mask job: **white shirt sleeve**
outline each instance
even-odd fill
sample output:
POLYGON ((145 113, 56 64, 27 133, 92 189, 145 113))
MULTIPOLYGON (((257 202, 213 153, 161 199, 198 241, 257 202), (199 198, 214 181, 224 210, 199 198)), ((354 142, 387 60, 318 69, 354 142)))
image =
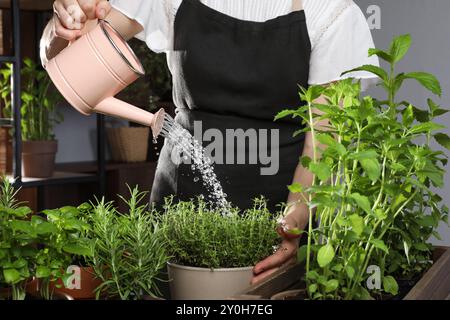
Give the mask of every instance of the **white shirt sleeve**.
POLYGON ((340 7, 334 7, 333 14, 322 14, 320 20, 329 22, 323 23, 319 28, 316 24, 314 36, 312 40, 312 49, 310 63, 310 67, 309 84, 324 84, 350 77, 361 79, 363 91, 370 85, 378 81, 375 76, 367 72, 357 72, 351 73, 341 76, 341 73, 353 69, 362 65, 369 64, 379 66, 379 61, 376 56, 368 57, 368 52, 369 48, 374 48, 374 44, 370 29, 363 13, 359 7, 352 1, 343 1, 339 0, 333 3, 340 3, 340 7))
POLYGON ((144 30, 135 37, 146 42, 150 49, 157 53, 167 51, 171 44, 170 42, 171 34, 171 17, 173 14, 173 9, 170 5, 171 1, 161 0, 110 0, 111 5, 116 9, 124 14, 128 17, 137 21, 142 26, 144 30))

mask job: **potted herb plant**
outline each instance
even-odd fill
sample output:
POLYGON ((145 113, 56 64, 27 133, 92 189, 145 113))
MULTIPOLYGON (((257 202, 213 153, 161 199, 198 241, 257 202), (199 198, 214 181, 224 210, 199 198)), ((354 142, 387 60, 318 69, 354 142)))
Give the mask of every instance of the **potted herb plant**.
POLYGON ((156 284, 159 272, 166 264, 168 260, 162 229, 155 212, 147 210, 147 204, 143 204, 146 194, 139 192, 137 188, 130 190, 131 195, 129 199, 122 198, 127 204, 129 208, 128 212, 118 213, 112 203, 107 203, 103 200, 91 205, 84 205, 84 210, 89 213, 88 221, 92 228, 91 234, 94 240, 91 249, 92 256, 89 262, 93 267, 95 273, 102 282, 96 291, 98 298, 103 297, 107 299, 135 300, 156 299, 160 293, 156 284))
MULTIPOLYGON (((173 114, 172 91, 171 75, 167 65, 165 54, 158 54, 151 51, 144 42, 136 39, 131 39, 130 45, 143 65, 146 75, 139 79, 120 93, 119 97, 123 100, 140 107, 145 110, 151 112, 164 108, 169 114, 173 114)), ((158 159, 159 152, 162 146, 162 138, 160 138, 154 143, 148 127, 144 127, 132 123, 130 127, 120 126, 116 127, 112 125, 108 128, 107 133, 113 161, 126 162, 138 162, 147 160, 154 161, 158 159)))
POLYGON ((310 209, 309 227, 307 231, 308 243, 299 249, 299 260, 304 261, 306 289, 310 299, 361 299, 388 298, 399 294, 398 280, 419 278, 430 266, 432 247, 428 242, 431 235, 437 235, 436 229, 440 221, 448 221, 448 208, 441 203, 442 198, 434 190, 442 188, 447 156, 441 151, 434 149, 430 143, 433 139, 446 148, 450 147, 450 138, 440 131, 445 127, 435 122, 436 118, 447 112, 430 99, 425 110, 406 101, 397 101, 396 95, 407 80, 414 80, 435 95, 441 96, 441 86, 433 75, 423 72, 395 73, 396 67, 409 50, 411 43, 409 34, 394 39, 389 50, 370 49, 369 55, 376 55, 389 64, 388 71, 376 66, 366 65, 351 71, 368 71, 378 76, 387 94, 385 99, 379 100, 369 96, 362 97, 360 84, 350 79, 333 84, 328 87, 312 86, 301 91, 301 98, 306 104, 296 110, 287 110, 280 113, 277 118, 291 116, 299 118, 306 125, 302 131, 310 131, 315 147, 313 158, 303 157, 300 162, 314 174, 314 182, 310 188, 295 184, 289 187, 291 191, 300 193, 310 209), (371 279, 370 268, 380 270, 380 278, 369 289, 366 282, 371 279), (326 128, 316 126, 321 119, 329 119, 329 124, 326 128), (326 96, 326 104, 320 104, 315 102, 320 95, 326 96))
MULTIPOLYGON (((38 67, 34 61, 25 57, 21 73, 23 80, 23 85, 21 98, 22 104, 20 112, 22 117, 21 123, 22 139, 22 155, 23 175, 27 177, 36 177, 43 178, 52 176, 54 171, 55 157, 57 150, 57 142, 55 138, 53 130, 55 124, 63 120, 60 113, 56 112, 56 103, 62 99, 59 94, 52 86, 51 81, 46 72, 38 67)), ((4 115, 8 117, 12 116, 11 104, 10 100, 11 92, 11 88, 10 81, 12 64, 6 64, 6 68, 0 72, 2 78, 0 81, 4 86, 1 91, 1 95, 4 105, 4 115)))
POLYGON ((45 299, 59 298, 65 295, 54 295, 50 288, 50 283, 64 278, 66 269, 69 263, 72 254, 88 254, 89 246, 80 238, 76 236, 77 232, 86 227, 82 222, 69 215, 65 217, 55 215, 49 212, 46 219, 41 216, 32 214, 31 210, 16 201, 17 192, 12 186, 7 178, 3 178, 0 197, 0 283, 6 288, 10 288, 10 297, 15 300, 24 300, 28 292, 32 295, 38 295, 45 299), (31 286, 32 283, 38 283, 38 286, 31 286))
POLYGON ((254 264, 273 253, 274 248, 279 242, 279 238, 276 232, 277 217, 269 212, 263 199, 256 200, 253 208, 242 212, 235 208, 231 209, 229 213, 224 215, 218 210, 211 208, 202 198, 186 202, 175 202, 170 197, 165 204, 164 211, 161 217, 164 227, 165 240, 171 259, 168 265, 168 272, 172 299, 221 299, 231 296, 249 285, 252 277, 252 269, 254 264))
POLYGON ((102 282, 96 277, 92 267, 88 265, 86 261, 90 255, 93 241, 90 225, 87 223, 84 211, 82 210, 83 206, 78 207, 66 206, 61 208, 48 210, 44 210, 43 213, 48 220, 55 226, 54 233, 50 234, 49 240, 47 246, 50 249, 47 251, 49 256, 54 256, 63 253, 62 257, 65 261, 65 265, 58 271, 62 274, 58 277, 47 278, 42 282, 41 291, 44 297, 50 297, 53 293, 62 294, 66 294, 75 299, 91 299, 95 298, 95 290, 102 282))
POLYGON ((29 208, 21 206, 16 199, 17 192, 12 186, 7 178, 3 177, 0 192, 0 285, 2 298, 11 298, 14 300, 25 300, 27 284, 33 279, 32 264, 32 260, 36 250, 33 246, 35 243, 35 238, 29 236, 29 232, 31 228, 31 222, 25 218, 32 212, 29 208))

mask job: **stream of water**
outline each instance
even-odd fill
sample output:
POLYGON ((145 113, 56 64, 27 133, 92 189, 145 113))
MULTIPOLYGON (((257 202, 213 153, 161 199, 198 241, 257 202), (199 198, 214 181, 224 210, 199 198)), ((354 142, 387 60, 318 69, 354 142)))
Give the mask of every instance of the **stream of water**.
MULTIPOLYGON (((204 185, 209 193, 208 197, 213 206, 220 210, 225 214, 229 211, 230 205, 227 200, 227 196, 224 192, 222 186, 215 173, 211 159, 205 155, 204 147, 185 129, 179 124, 175 122, 173 118, 166 114, 164 123, 161 131, 161 135, 172 142, 177 148, 183 152, 184 156, 190 157, 193 163, 191 167, 193 171, 197 170, 200 174, 204 185)), ((194 182, 198 182, 199 178, 194 178, 194 182)))

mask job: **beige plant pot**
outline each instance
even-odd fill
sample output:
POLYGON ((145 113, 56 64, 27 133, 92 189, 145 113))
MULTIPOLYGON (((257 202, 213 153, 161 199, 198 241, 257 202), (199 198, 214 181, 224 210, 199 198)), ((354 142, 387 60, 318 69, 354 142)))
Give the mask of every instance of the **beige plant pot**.
POLYGON ((252 271, 253 267, 233 268, 210 269, 206 268, 188 267, 172 263, 168 263, 168 273, 169 277, 171 298, 175 300, 218 300, 227 298, 232 296, 248 287, 252 278, 252 271))
POLYGON ((107 128, 107 135, 111 151, 112 160, 116 162, 124 162, 128 163, 133 162, 142 162, 146 161, 148 149, 149 129, 148 127, 122 127, 118 128, 107 128))

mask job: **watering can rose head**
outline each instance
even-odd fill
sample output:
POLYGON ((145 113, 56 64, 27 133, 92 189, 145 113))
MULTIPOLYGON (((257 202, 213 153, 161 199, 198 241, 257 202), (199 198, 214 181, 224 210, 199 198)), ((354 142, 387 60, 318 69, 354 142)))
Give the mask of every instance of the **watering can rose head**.
POLYGON ((46 67, 47 72, 57 88, 71 105, 83 114, 88 115, 94 112, 120 118, 151 127, 153 132, 153 136, 157 137, 161 131, 164 121, 164 110, 160 110, 154 114, 117 99, 113 97, 145 73, 141 63, 121 35, 106 21, 100 20, 96 27, 73 42, 55 57, 49 61, 46 67))

